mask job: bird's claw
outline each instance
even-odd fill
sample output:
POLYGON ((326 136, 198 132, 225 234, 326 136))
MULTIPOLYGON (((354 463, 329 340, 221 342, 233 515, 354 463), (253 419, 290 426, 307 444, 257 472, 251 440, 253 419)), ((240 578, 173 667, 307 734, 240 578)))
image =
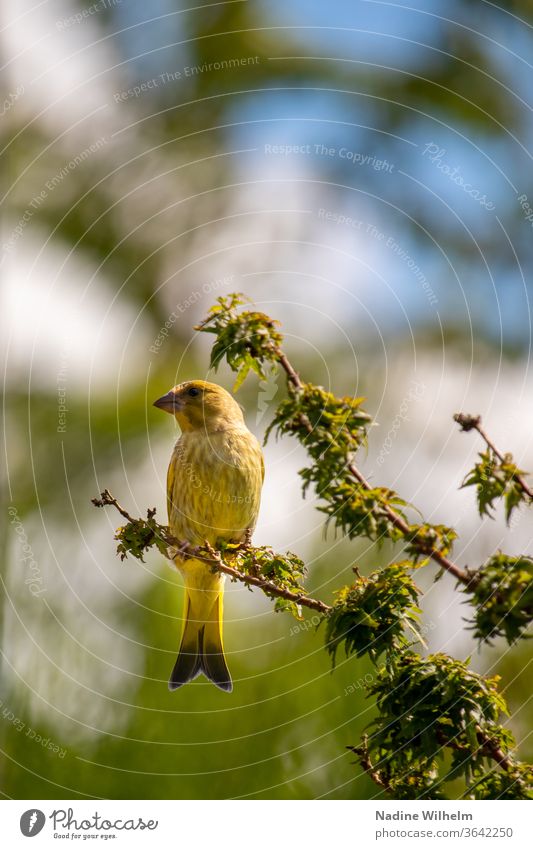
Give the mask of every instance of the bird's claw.
POLYGON ((176 546, 169 546, 168 552, 170 559, 174 560, 179 557, 181 559, 185 559, 189 553, 190 545, 187 541, 185 541, 176 546))

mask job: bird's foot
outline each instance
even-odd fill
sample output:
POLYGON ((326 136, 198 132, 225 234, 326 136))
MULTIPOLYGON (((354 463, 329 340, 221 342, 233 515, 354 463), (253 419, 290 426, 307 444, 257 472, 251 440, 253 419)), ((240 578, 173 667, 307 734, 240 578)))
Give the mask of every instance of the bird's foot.
POLYGON ((178 558, 181 560, 185 559, 189 555, 190 549, 190 544, 186 541, 185 541, 176 546, 169 546, 168 550, 168 554, 170 559, 175 560, 178 558))

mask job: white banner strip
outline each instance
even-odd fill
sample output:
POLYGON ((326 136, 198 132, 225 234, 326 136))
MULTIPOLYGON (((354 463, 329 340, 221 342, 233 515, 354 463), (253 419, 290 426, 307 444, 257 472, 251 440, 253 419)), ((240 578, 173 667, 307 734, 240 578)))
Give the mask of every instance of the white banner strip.
POLYGON ((439 847, 506 847, 510 849, 529 849, 533 844, 531 803, 510 801, 446 802, 304 801, 137 800, 97 801, 9 801, 0 803, 0 820, 3 845, 7 847, 29 846, 40 847, 57 846, 67 840, 80 844, 102 845, 103 841, 121 846, 170 847, 193 849, 228 847, 232 849, 287 849, 301 847, 308 849, 329 849, 336 844, 343 849, 366 849, 370 846, 422 848, 439 847), (35 836, 35 844, 27 843, 35 836))

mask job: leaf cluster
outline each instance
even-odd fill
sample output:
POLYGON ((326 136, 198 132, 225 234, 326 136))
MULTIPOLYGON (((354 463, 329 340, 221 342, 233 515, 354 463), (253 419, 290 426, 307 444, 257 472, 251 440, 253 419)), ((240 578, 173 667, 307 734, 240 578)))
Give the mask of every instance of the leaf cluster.
POLYGON ((421 611, 417 605, 418 591, 408 571, 410 563, 400 562, 391 564, 367 577, 357 575, 354 585, 345 587, 337 592, 337 598, 326 619, 325 645, 334 665, 338 649, 343 644, 346 656, 353 654, 358 657, 368 654, 374 663, 384 651, 390 663, 395 652, 409 644, 406 628, 417 636, 416 628, 421 611))
POLYGON ((106 488, 98 497, 91 499, 91 503, 98 508, 109 506, 114 506, 127 521, 126 525, 118 527, 113 538, 118 541, 117 552, 123 561, 130 554, 144 563, 143 554, 154 546, 165 556, 169 556, 168 551, 169 547, 175 544, 168 527, 159 524, 155 519, 156 508, 148 508, 146 519, 133 517, 123 509, 106 488))
POLYGON ((303 481, 304 495, 312 484, 320 498, 326 503, 317 508, 350 538, 361 536, 380 541, 386 538, 396 540, 402 538, 402 533, 394 524, 387 508, 394 507, 398 515, 405 519, 400 509, 407 504, 395 492, 385 487, 366 488, 353 477, 349 465, 358 449, 367 442, 367 432, 373 418, 362 409, 363 397, 337 397, 319 386, 303 382, 301 389, 291 391, 288 398, 280 404, 266 434, 266 439, 273 430, 278 435, 291 434, 301 441, 314 463, 298 471, 303 481))
MULTIPOLYGON (((235 566, 242 574, 261 578, 275 585, 277 589, 286 590, 299 596, 306 596, 307 592, 302 583, 306 574, 306 568, 302 560, 290 551, 283 554, 276 552, 269 546, 254 547, 250 546, 227 546, 221 549, 221 554, 229 565, 235 566)), ((285 611, 290 613, 298 619, 302 619, 301 606, 293 600, 280 597, 269 591, 268 587, 264 586, 263 590, 265 594, 275 600, 274 611, 285 611)))
POLYGON ((498 677, 485 678, 468 668, 467 664, 444 654, 434 654, 424 658, 410 651, 404 651, 393 666, 382 668, 377 677, 368 687, 369 694, 376 698, 379 712, 371 725, 367 743, 368 754, 384 781, 397 798, 414 798, 420 795, 438 799, 442 793, 441 783, 462 775, 468 783, 483 775, 493 753, 496 749, 506 756, 514 743, 511 733, 500 725, 501 714, 507 712, 505 702, 497 688, 498 677), (452 754, 451 769, 442 779, 439 768, 447 751, 452 754))
POLYGON ((477 799, 490 799, 529 800, 533 799, 533 768, 528 764, 516 763, 507 772, 491 771, 478 779, 465 795, 477 799))
POLYGON ((522 636, 533 620, 533 559, 524 555, 514 557, 500 552, 493 556, 477 571, 473 589, 470 590, 475 607, 474 628, 476 637, 487 642, 496 637, 503 636, 510 645, 522 636))
POLYGON ((168 528, 159 524, 155 519, 156 509, 148 509, 146 519, 138 518, 116 529, 115 538, 118 542, 117 551, 123 561, 129 554, 143 562, 145 552, 155 546, 164 556, 168 556, 169 532, 168 528))
POLYGON ((391 510, 407 526, 408 522, 404 509, 410 505, 389 487, 368 487, 356 479, 349 467, 358 449, 367 442, 368 429, 372 422, 371 416, 361 408, 363 397, 338 397, 320 387, 305 382, 299 391, 291 391, 288 398, 281 403, 267 431, 266 439, 274 429, 277 435, 292 434, 303 444, 314 462, 300 471, 304 494, 312 484, 318 495, 325 503, 318 507, 348 538, 365 537, 375 542, 406 540, 406 552, 416 560, 427 557, 433 550, 448 555, 457 536, 453 528, 425 523, 409 525, 408 530, 402 529, 392 515, 391 510))
POLYGON ((440 524, 435 525, 426 523, 410 525, 409 530, 405 535, 407 542, 405 549, 407 554, 411 556, 415 562, 428 557, 432 552, 437 551, 446 556, 450 553, 454 542, 457 538, 457 534, 453 528, 440 524))
POLYGON ((511 453, 504 454, 503 461, 499 459, 491 448, 487 446, 486 450, 479 453, 480 460, 468 474, 461 487, 475 486, 478 506, 480 516, 492 516, 491 512, 494 508, 494 502, 500 498, 504 501, 506 521, 509 522, 514 509, 524 502, 528 502, 529 498, 524 491, 519 477, 527 473, 515 466, 511 453))
POLYGON ((211 351, 210 366, 216 370, 224 357, 232 369, 238 373, 234 387, 235 391, 240 387, 251 369, 264 381, 267 377, 264 367, 265 362, 273 363, 277 359, 279 347, 283 339, 282 335, 276 328, 279 323, 263 313, 255 311, 239 311, 240 307, 251 301, 238 292, 225 297, 219 297, 216 304, 210 309, 208 317, 194 329, 215 334, 216 338, 211 351))
MULTIPOLYGON (((328 523, 333 522, 349 539, 365 537, 380 544, 386 539, 396 541, 403 539, 403 532, 395 523, 390 513, 390 507, 405 522, 407 521, 402 509, 408 504, 392 490, 386 487, 375 487, 368 489, 353 479, 349 478, 338 482, 332 480, 327 487, 318 493, 326 503, 317 508, 328 516, 328 523)), ((300 473, 305 480, 314 479, 313 468, 300 473)))
POLYGON ((309 383, 302 383, 300 389, 291 391, 290 396, 280 404, 266 432, 265 440, 274 429, 278 435, 290 433, 298 437, 314 460, 326 463, 345 461, 347 456, 357 451, 361 444, 366 444, 367 430, 372 420, 371 416, 361 408, 364 398, 347 396, 339 398, 323 388, 309 383))

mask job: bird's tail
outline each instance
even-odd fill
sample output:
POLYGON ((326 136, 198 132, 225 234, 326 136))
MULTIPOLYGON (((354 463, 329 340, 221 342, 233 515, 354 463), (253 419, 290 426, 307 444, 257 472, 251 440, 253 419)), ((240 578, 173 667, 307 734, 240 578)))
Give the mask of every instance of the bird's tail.
POLYGON ((220 689, 231 693, 233 687, 231 677, 225 660, 222 638, 223 588, 221 584, 216 591, 186 587, 185 592, 185 623, 179 653, 169 681, 169 689, 174 690, 186 683, 193 680, 202 673, 220 689))

